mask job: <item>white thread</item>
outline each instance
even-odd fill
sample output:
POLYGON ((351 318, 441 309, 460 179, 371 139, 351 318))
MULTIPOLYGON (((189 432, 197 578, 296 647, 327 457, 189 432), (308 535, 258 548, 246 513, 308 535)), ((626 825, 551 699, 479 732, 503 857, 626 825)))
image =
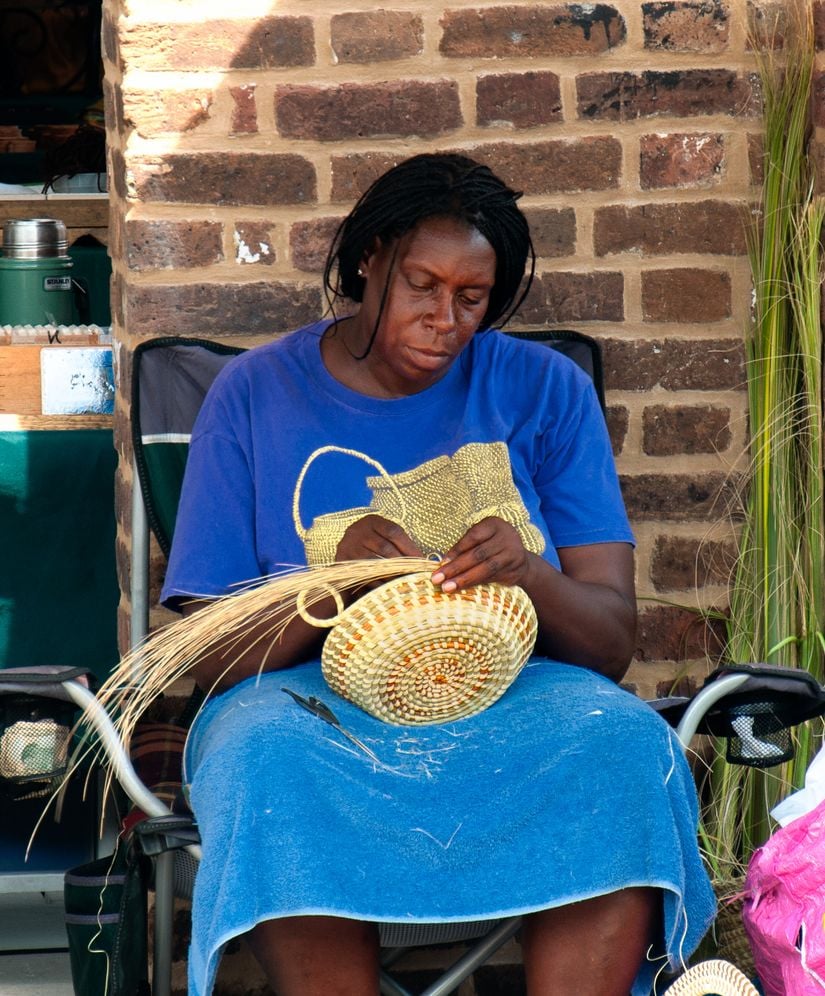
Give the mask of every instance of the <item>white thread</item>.
POLYGON ((448 840, 446 844, 424 829, 419 827, 411 828, 411 832, 419 832, 430 838, 445 850, 449 848, 464 823, 459 823, 448 840))
POLYGON ((671 734, 668 741, 671 759, 671 766, 665 778, 664 783, 667 786, 671 777, 675 770, 675 766, 676 762, 673 747, 673 740, 675 735, 671 734))
POLYGON ((684 918, 684 930, 678 946, 678 954, 679 964, 682 971, 686 971, 688 967, 683 952, 684 946, 689 927, 687 911, 686 907, 683 901, 681 911, 684 918))

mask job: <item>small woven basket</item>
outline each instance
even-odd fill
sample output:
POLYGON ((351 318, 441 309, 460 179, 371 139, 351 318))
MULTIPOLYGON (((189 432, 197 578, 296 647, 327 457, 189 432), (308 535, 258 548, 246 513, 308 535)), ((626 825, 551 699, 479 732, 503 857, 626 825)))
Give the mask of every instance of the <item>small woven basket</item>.
POLYGON ((456 593, 445 593, 433 585, 428 574, 420 573, 393 579, 361 597, 339 615, 326 639, 322 654, 322 672, 331 689, 377 718, 394 725, 427 725, 452 721, 478 713, 493 703, 503 694, 521 670, 536 642, 537 622, 534 606, 522 588, 487 583, 456 593))

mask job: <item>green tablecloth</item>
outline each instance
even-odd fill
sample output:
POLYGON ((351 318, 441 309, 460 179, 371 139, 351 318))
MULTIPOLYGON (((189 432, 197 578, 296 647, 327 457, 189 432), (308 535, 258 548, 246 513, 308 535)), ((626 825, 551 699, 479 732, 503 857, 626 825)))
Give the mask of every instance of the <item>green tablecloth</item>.
POLYGON ((50 664, 88 667, 104 678, 117 660, 117 606, 119 598, 115 559, 114 481, 116 458, 110 429, 0 431, 0 668, 50 664))

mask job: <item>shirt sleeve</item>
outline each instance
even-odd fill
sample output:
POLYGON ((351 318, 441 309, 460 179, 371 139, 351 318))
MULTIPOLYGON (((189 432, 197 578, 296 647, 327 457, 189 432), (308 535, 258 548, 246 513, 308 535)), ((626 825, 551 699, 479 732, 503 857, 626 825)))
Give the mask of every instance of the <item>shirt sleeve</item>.
POLYGON ((169 562, 161 596, 162 603, 174 608, 182 597, 223 595, 259 578, 263 572, 256 554, 254 480, 250 455, 243 443, 244 430, 238 431, 238 406, 233 406, 234 418, 228 418, 223 400, 220 394, 207 398, 196 423, 190 445, 169 562))
POLYGON ((576 372, 567 383, 565 403, 559 410, 564 414, 554 418, 543 435, 538 450, 539 462, 534 479, 554 546, 558 548, 608 542, 635 542, 625 509, 606 424, 595 390, 587 377, 576 372))

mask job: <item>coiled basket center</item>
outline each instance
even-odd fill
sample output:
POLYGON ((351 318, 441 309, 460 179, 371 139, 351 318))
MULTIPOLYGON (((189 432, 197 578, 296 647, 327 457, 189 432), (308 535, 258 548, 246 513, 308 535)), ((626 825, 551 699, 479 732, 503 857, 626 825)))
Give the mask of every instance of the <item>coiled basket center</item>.
POLYGON ((322 672, 331 689, 377 718, 394 725, 426 725, 447 722, 476 714, 495 702, 511 684, 530 655, 536 640, 537 622, 534 606, 522 588, 486 583, 458 593, 445 593, 433 585, 428 574, 421 573, 394 579, 361 597, 341 614, 326 639, 322 654, 322 672))

